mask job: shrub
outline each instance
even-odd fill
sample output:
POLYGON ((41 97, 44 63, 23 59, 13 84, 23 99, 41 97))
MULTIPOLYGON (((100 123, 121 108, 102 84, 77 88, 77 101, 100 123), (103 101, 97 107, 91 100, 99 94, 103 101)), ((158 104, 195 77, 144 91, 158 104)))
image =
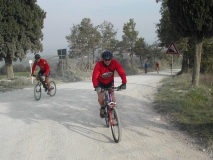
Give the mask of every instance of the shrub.
POLYGON ((17 65, 13 65, 13 71, 16 72, 25 72, 26 70, 25 66, 22 64, 15 64, 17 65))
POLYGON ((0 69, 0 74, 2 75, 6 75, 6 68, 4 64, 0 69))

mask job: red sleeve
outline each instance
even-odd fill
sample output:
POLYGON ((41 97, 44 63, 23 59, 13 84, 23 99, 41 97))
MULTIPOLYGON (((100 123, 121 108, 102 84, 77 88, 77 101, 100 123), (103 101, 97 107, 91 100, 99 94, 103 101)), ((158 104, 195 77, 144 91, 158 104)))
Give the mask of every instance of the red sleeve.
POLYGON ((116 66, 116 70, 121 78, 122 79, 122 83, 126 83, 125 84, 127 83, 126 75, 124 70, 122 66, 116 61, 115 62, 116 66))
POLYGON ((98 85, 98 78, 100 74, 100 64, 101 63, 97 62, 94 68, 92 76, 93 87, 97 87, 98 85))
POLYGON ((32 74, 34 74, 34 70, 35 70, 37 63, 36 65, 36 61, 35 61, 32 67, 32 74))

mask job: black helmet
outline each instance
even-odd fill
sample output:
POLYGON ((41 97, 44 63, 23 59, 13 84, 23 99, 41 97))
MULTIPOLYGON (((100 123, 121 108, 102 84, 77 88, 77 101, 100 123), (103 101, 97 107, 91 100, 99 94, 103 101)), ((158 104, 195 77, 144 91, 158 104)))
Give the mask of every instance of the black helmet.
POLYGON ((106 51, 103 52, 101 56, 103 57, 101 58, 108 60, 112 59, 113 55, 112 52, 106 50, 106 51))
POLYGON ((35 58, 36 60, 42 57, 38 54, 35 54, 35 58))

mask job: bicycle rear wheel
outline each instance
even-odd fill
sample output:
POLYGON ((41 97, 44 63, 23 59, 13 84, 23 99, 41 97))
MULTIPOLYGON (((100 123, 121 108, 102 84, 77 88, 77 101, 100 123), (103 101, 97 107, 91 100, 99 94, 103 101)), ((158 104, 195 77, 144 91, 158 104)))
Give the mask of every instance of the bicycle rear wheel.
POLYGON ((41 96, 41 83, 37 83, 34 88, 34 97, 36 101, 40 100, 41 96))
POLYGON ((55 95, 56 93, 56 85, 54 81, 50 81, 50 85, 51 93, 50 95, 51 97, 55 95))
POLYGON ((111 125, 111 129, 113 137, 115 142, 118 143, 121 139, 121 134, 122 136, 121 129, 121 125, 120 120, 117 109, 116 108, 112 108, 112 116, 113 124, 111 125))

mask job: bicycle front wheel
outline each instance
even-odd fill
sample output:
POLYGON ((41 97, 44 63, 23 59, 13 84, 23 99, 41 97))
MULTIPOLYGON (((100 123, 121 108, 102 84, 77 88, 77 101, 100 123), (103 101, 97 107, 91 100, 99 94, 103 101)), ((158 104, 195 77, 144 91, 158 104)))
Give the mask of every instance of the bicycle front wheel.
POLYGON ((105 118, 106 126, 109 127, 109 116, 107 107, 105 107, 105 118))
POLYGON ((121 139, 121 134, 122 136, 121 129, 121 125, 120 120, 117 109, 116 108, 112 108, 112 116, 113 124, 111 124, 111 129, 113 137, 115 142, 118 143, 121 139))
POLYGON ((50 85, 51 93, 50 95, 51 97, 55 95, 56 93, 56 85, 54 81, 50 81, 50 85))
POLYGON ((34 88, 34 97, 36 101, 40 100, 41 96, 41 83, 37 83, 34 88))

